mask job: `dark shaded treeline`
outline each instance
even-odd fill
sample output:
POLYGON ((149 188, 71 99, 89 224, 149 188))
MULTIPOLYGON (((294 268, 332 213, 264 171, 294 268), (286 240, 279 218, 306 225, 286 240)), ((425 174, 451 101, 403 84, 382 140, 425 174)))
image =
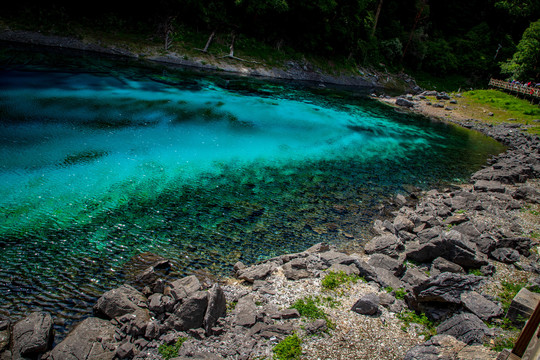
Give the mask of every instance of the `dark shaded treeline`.
MULTIPOLYGON (((96 24, 124 30, 164 33, 168 24, 174 24, 172 28, 185 27, 202 34, 227 33, 253 38, 279 49, 286 47, 296 51, 328 57, 344 57, 358 64, 383 64, 391 70, 404 68, 441 75, 459 74, 480 78, 500 75, 500 63, 512 58, 521 37, 530 24, 540 18, 540 4, 534 0, 458 0, 448 1, 426 0, 175 0, 160 0, 137 2, 118 0, 87 2, 75 2, 68 0, 56 0, 45 3, 34 0, 22 0, 1 5, 3 17, 27 15, 42 21, 63 22, 67 28, 70 21, 76 19, 94 20, 96 24)), ((528 73, 522 77, 535 76, 528 73)))

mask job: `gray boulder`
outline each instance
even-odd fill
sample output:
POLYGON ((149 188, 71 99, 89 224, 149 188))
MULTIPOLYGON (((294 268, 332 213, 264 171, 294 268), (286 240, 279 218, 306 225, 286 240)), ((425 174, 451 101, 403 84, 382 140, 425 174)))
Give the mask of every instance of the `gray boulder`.
POLYGON ((534 187, 526 185, 520 187, 512 193, 513 198, 519 200, 524 200, 537 203, 540 202, 540 194, 534 187))
POLYGON ((441 257, 438 257, 433 261, 431 271, 433 276, 440 274, 438 273, 449 272, 461 274, 466 274, 465 270, 461 266, 456 264, 441 257))
POLYGON ((21 359, 29 357, 35 357, 39 354, 46 352, 52 344, 53 338, 53 322, 50 314, 43 312, 34 312, 23 319, 14 324, 12 336, 13 338, 12 355, 14 359, 21 359))
POLYGON ((115 355, 115 351, 118 345, 114 337, 116 327, 108 321, 98 318, 92 317, 86 319, 80 323, 69 333, 67 337, 52 350, 47 358, 49 360, 84 360, 88 359, 105 360, 112 360, 115 355))
POLYGON ((466 268, 477 268, 487 264, 487 261, 483 255, 478 253, 476 245, 470 241, 466 240, 459 232, 452 230, 451 231, 443 233, 441 237, 435 238, 424 244, 411 245, 407 247, 406 254, 406 258, 412 260, 420 262, 430 262, 439 256, 466 268))
POLYGON ((318 319, 314 321, 305 325, 305 331, 309 334, 314 334, 328 330, 327 329, 327 321, 323 319, 318 319))
POLYGON ((118 288, 110 290, 103 294, 98 300, 93 309, 95 314, 110 319, 134 312, 137 310, 147 306, 146 304, 147 298, 137 290, 131 286, 125 284, 118 288))
POLYGON ((168 291, 165 291, 165 295, 169 295, 177 302, 182 301, 201 289, 201 284, 197 277, 192 275, 176 280, 172 282, 168 291))
POLYGON ((394 220, 393 224, 394 228, 398 233, 404 231, 408 232, 412 232, 415 227, 413 222, 408 218, 402 215, 398 215, 394 220))
POLYGON ((482 344, 485 337, 493 335, 493 331, 488 328, 480 318, 473 314, 469 313, 462 313, 454 316, 440 324, 437 328, 437 334, 454 336, 457 339, 469 345, 476 344, 482 344))
POLYGON ((242 280, 252 283, 256 280, 262 280, 267 278, 277 267, 274 263, 270 262, 265 264, 254 265, 241 270, 237 273, 237 277, 242 280))
POLYGON ((491 256, 496 260, 504 263, 511 264, 512 264, 518 261, 520 257, 519 252, 514 249, 508 248, 498 248, 491 252, 491 256))
POLYGON ((387 255, 375 253, 371 255, 368 261, 368 264, 374 267, 381 268, 391 271, 395 276, 401 276, 405 270, 404 262, 399 259, 395 259, 387 255))
POLYGON ((252 296, 248 295, 239 299, 239 300, 235 308, 235 324, 240 326, 251 327, 256 323, 257 319, 257 307, 252 296))
POLYGON ((412 286, 416 286, 421 284, 428 280, 428 277, 421 271, 415 268, 409 268, 405 273, 401 279, 401 281, 402 281, 412 286))
POLYGON ((403 287, 403 284, 400 279, 395 276, 391 271, 385 269, 379 268, 374 268, 375 271, 377 275, 376 279, 374 279, 377 283, 383 287, 391 287, 394 289, 398 289, 403 287))
POLYGON ((283 265, 283 272, 287 279, 292 280, 297 280, 310 277, 312 274, 307 269, 307 258, 297 258, 290 261, 283 265))
POLYGON ((455 360, 458 353, 467 345, 450 335, 436 335, 427 341, 410 349, 405 355, 404 360, 455 360))
POLYGON ((503 315, 503 310, 501 306, 487 299, 479 293, 472 291, 472 292, 461 293, 461 301, 464 307, 484 321, 488 321, 493 318, 499 317, 503 315))
POLYGON ((208 292, 208 304, 204 318, 203 325, 204 323, 204 328, 207 334, 212 334, 212 329, 216 324, 219 318, 224 316, 226 312, 226 299, 223 291, 221 287, 216 282, 208 292))
POLYGON ((480 285, 484 278, 479 276, 469 275, 463 275, 445 272, 429 279, 423 283, 413 288, 413 291, 416 296, 417 301, 422 302, 437 302, 459 304, 461 303, 461 294, 475 289, 480 285))
POLYGON ((484 192, 492 192, 505 193, 506 189, 503 185, 503 184, 497 181, 495 181, 479 180, 475 182, 474 187, 473 187, 475 191, 484 192))
POLYGON ((208 293, 204 291, 196 291, 182 303, 177 305, 172 315, 167 319, 167 323, 174 329, 180 331, 199 328, 202 327, 208 304, 208 293))
POLYGON ((396 101, 396 105, 409 108, 414 106, 414 102, 403 98, 397 98, 396 101))
POLYGON ((379 310, 379 299, 378 295, 374 293, 371 293, 364 296, 355 302, 351 309, 353 311, 359 314, 366 315, 372 315, 376 314, 379 310))
POLYGON ((403 243, 396 236, 392 235, 381 235, 374 238, 367 243, 364 248, 367 254, 378 253, 384 254, 393 257, 397 258, 399 254, 404 248, 403 243))

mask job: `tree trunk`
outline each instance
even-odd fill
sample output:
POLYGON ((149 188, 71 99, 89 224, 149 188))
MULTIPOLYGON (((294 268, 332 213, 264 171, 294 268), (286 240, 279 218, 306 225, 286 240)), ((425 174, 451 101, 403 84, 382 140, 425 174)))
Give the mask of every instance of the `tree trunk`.
POLYGON ((201 51, 205 53, 209 52, 208 51, 208 49, 215 35, 215 30, 214 30, 209 37, 207 42, 205 46, 201 51))
POLYGON ((383 2, 383 0, 380 0, 377 8, 375 16, 374 25, 372 31, 371 36, 374 36, 376 31, 377 26, 383 2))
POLYGON ((234 31, 232 33, 232 38, 230 48, 230 52, 228 56, 228 57, 232 58, 236 58, 234 56, 234 45, 236 37, 236 35, 234 31))

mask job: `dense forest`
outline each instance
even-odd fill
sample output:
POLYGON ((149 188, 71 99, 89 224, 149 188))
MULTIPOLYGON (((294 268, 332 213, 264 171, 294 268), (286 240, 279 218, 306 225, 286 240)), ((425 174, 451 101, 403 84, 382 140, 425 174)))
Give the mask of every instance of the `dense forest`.
POLYGON ((44 3, 33 0, 22 0, 15 2, 10 1, 0 5, 1 17, 28 17, 38 21, 55 21, 66 26, 73 20, 89 21, 98 26, 105 26, 115 30, 150 32, 174 39, 174 34, 182 29, 201 34, 210 40, 212 34, 228 34, 231 42, 241 37, 251 39, 271 46, 278 51, 286 48, 331 59, 337 57, 348 59, 356 64, 381 66, 396 71, 403 69, 446 76, 458 73, 472 78, 483 79, 493 76, 518 79, 522 81, 540 81, 540 2, 535 0, 303 0, 160 0, 137 2, 118 0, 87 2, 76 2, 68 0, 56 0, 44 3))

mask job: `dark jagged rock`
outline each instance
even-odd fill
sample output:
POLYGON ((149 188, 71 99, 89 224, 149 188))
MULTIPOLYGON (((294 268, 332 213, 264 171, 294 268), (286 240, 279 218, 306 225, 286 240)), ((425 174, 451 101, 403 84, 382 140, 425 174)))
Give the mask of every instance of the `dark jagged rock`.
POLYGON ((424 244, 407 246, 406 257, 409 259, 420 262, 429 262, 438 257, 442 257, 466 268, 477 268, 487 264, 487 260, 481 256, 478 252, 475 244, 465 239, 459 232, 451 230, 451 231, 444 233, 441 237, 435 238, 424 244))
POLYGON ((238 302, 235 308, 235 324, 239 326, 243 326, 250 327, 256 323, 257 319, 257 307, 252 296, 248 295, 249 296, 242 297, 238 302))
POLYGON ((208 304, 208 293, 204 291, 196 291, 175 308, 174 312, 167 320, 168 325, 172 328, 179 331, 194 329, 202 327, 208 304))
POLYGON ((438 257, 433 261, 431 269, 431 276, 435 276, 441 273, 448 272, 460 274, 465 274, 465 270, 461 266, 447 260, 441 257, 438 257))
POLYGON ((369 261, 368 259, 368 264, 374 267, 382 268, 390 271, 396 276, 401 276, 405 270, 405 267, 402 261, 393 258, 383 254, 376 254, 371 255, 369 261))
POLYGON ((147 306, 146 303, 147 300, 145 296, 133 287, 125 284, 118 288, 110 290, 103 294, 98 300, 94 308, 94 313, 99 316, 102 316, 108 319, 110 319, 134 312, 137 310, 147 306))
POLYGON ((533 244, 530 238, 523 237, 510 237, 504 238, 498 240, 496 244, 496 248, 510 248, 518 251, 521 255, 528 256, 530 255, 530 250, 533 244))
POLYGON ((414 102, 403 98, 397 98, 396 101, 396 105, 403 106, 403 107, 407 107, 409 108, 414 106, 414 102))
POLYGON ((508 248, 496 248, 491 254, 492 257, 498 261, 509 264, 512 264, 518 261, 519 261, 519 252, 514 249, 508 248))
POLYGON ((307 271, 307 262, 306 258, 296 258, 286 263, 283 267, 283 271, 285 276, 290 280, 296 280, 312 276, 311 272, 307 271))
POLYGON ((22 359, 32 357, 34 357, 47 351, 52 344, 53 338, 53 322, 50 314, 43 312, 34 312, 16 323, 13 327, 13 331, 12 335, 13 339, 12 352, 13 359, 22 359))
POLYGON ((364 247, 367 254, 378 253, 384 254, 393 257, 398 257, 400 252, 404 249, 404 245, 396 236, 392 235, 382 235, 374 238, 367 243, 364 247))
POLYGON ((483 277, 471 275, 463 275, 446 272, 438 275, 413 288, 417 301, 422 302, 438 302, 458 304, 461 304, 461 294, 465 292, 471 291, 478 287, 483 280, 483 277))
POLYGON ((482 344, 485 337, 493 335, 493 331, 488 328, 480 318, 473 314, 469 313, 465 313, 456 315, 440 324, 437 328, 437 334, 454 336, 457 339, 469 345, 474 344, 482 344))
POLYGON ((327 327, 327 322, 323 319, 318 319, 314 321, 305 325, 305 331, 309 334, 315 334, 321 332, 326 331, 327 327))
POLYGON ((370 293, 362 297, 358 300, 355 303, 352 307, 351 310, 359 314, 366 315, 372 315, 376 314, 379 310, 379 299, 378 295, 374 293, 370 293))
POLYGON ((415 268, 408 268, 401 280, 402 281, 412 286, 417 286, 423 283, 428 280, 428 277, 421 271, 415 268))
POLYGON ((66 359, 81 360, 91 359, 110 360, 114 358, 116 349, 118 344, 114 337, 116 327, 108 321, 98 318, 92 317, 84 320, 75 327, 62 342, 55 346, 53 350, 49 353, 48 360, 62 360, 66 359))
POLYGON ((242 280, 253 283, 256 280, 260 280, 265 279, 278 267, 274 263, 268 262, 270 263, 265 263, 251 266, 241 270, 237 273, 237 277, 242 280))
POLYGON ((403 360, 454 360, 459 352, 464 348, 465 344, 454 337, 449 335, 437 335, 422 344, 414 347, 407 352, 403 360))
POLYGON ((489 321, 490 319, 499 317, 503 315, 503 310, 501 306, 487 299, 479 293, 474 291, 461 294, 461 301, 464 307, 484 321, 489 321))
POLYGON ((214 284, 208 292, 208 304, 204 318, 203 322, 205 330, 207 334, 211 334, 213 328, 216 324, 219 318, 224 316, 226 312, 226 300, 225 295, 222 289, 218 284, 214 284))
POLYGON ((170 284, 170 288, 165 291, 165 295, 169 295, 177 302, 182 301, 201 289, 201 284, 197 277, 193 275, 192 275, 176 280, 170 284))

